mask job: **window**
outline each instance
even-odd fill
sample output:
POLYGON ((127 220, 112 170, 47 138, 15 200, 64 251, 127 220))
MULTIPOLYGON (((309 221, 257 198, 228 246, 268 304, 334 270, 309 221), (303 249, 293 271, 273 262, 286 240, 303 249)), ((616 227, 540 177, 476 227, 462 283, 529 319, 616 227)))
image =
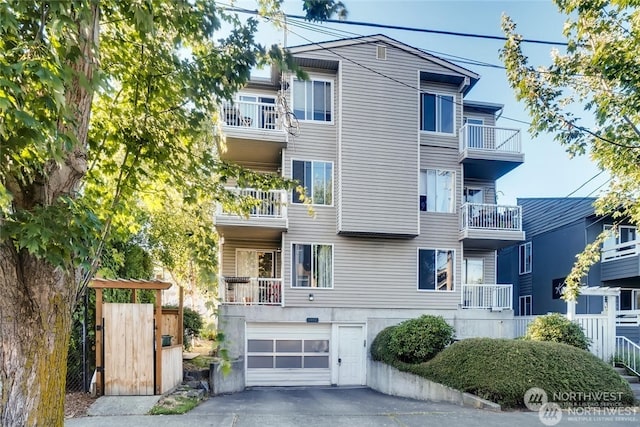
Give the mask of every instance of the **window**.
POLYGON ((421 117, 420 130, 442 133, 454 134, 454 124, 455 112, 454 114, 455 99, 453 95, 446 95, 423 93, 421 96, 421 117))
POLYGON ((418 254, 418 290, 427 290, 450 291, 454 290, 454 264, 455 250, 450 250, 419 249, 418 254))
POLYGON ((333 248, 331 245, 311 244, 293 244, 292 253, 292 287, 306 287, 329 288, 333 288, 332 279, 332 254, 333 248))
POLYGON ((297 119, 302 120, 332 122, 332 82, 323 80, 314 80, 304 81, 293 79, 293 112, 297 119))
POLYGON ((620 296, 618 299, 618 311, 640 310, 640 289, 620 289, 620 296))
MULTIPOLYGON (((292 178, 300 183, 301 186, 305 187, 305 196, 310 199, 311 203, 317 205, 332 205, 332 192, 333 188, 332 179, 332 163, 328 162, 313 161, 300 161, 294 160, 292 167, 292 178)), ((300 196, 294 188, 292 196, 293 203, 302 203, 300 196)))
MULTIPOLYGON (((623 256, 632 255, 636 255, 637 234, 637 230, 635 226, 621 225, 618 228, 617 233, 609 236, 603 243, 602 251, 603 253, 603 260, 608 260, 623 256)), ((604 231, 610 230, 614 227, 608 224, 604 224, 604 231)))
POLYGON ((532 250, 531 241, 526 243, 519 246, 519 274, 521 275, 531 273, 532 267, 532 250))
POLYGON ((519 315, 522 316, 527 316, 531 315, 532 311, 532 296, 530 295, 526 295, 524 296, 520 296, 519 299, 519 315))
POLYGON ((455 172, 431 169, 421 171, 420 180, 420 188, 419 205, 421 211, 454 213, 454 188, 455 176, 455 172))
POLYGON ((271 369, 275 368, 296 369, 325 369, 329 368, 329 340, 309 339, 249 339, 247 342, 247 368, 254 369, 271 369))

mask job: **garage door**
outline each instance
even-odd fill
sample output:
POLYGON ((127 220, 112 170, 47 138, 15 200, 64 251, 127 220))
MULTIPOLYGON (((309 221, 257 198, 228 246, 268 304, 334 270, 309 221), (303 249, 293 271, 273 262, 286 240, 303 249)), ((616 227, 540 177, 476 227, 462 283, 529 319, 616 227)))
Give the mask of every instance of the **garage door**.
POLYGON ((246 386, 284 386, 307 385, 329 385, 331 381, 330 362, 330 346, 331 324, 300 324, 294 323, 288 324, 272 324, 248 323, 246 333, 247 338, 246 349, 246 386))

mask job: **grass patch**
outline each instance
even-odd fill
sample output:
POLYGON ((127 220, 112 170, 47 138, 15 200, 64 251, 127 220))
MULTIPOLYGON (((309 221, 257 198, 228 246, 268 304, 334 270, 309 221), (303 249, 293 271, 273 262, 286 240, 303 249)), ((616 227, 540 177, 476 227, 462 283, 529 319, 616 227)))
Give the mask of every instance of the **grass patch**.
POLYGON ((175 396, 168 395, 170 396, 163 397, 149 412, 150 415, 179 415, 187 412, 199 405, 200 399, 196 397, 182 396, 181 395, 175 396))
POLYGON ((530 388, 537 387, 546 391, 550 401, 554 401, 553 396, 569 392, 579 392, 587 398, 581 402, 566 402, 573 404, 579 403, 583 406, 596 406, 613 402, 597 401, 596 392, 607 392, 608 399, 611 395, 619 396, 615 404, 626 406, 633 405, 634 397, 628 383, 621 378, 613 368, 588 352, 562 343, 483 338, 462 340, 445 349, 428 362, 417 364, 410 364, 380 356, 380 347, 385 340, 385 335, 372 354, 374 360, 379 360, 391 365, 402 371, 409 372, 462 391, 471 393, 497 403, 506 408, 524 408, 524 394, 530 388))
POLYGON ((205 369, 209 369, 210 368, 210 364, 219 359, 217 358, 212 356, 208 356, 200 355, 190 360, 189 359, 189 363, 199 368, 205 369))

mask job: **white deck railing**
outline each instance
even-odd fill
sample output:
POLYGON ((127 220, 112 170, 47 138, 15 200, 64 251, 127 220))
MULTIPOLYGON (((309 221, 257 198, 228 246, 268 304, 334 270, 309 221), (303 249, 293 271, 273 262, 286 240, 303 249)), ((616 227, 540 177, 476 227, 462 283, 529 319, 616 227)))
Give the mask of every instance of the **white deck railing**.
MULTIPOLYGON (((247 188, 240 189, 234 188, 227 188, 227 190, 237 193, 240 197, 250 197, 256 200, 256 205, 250 208, 249 215, 250 218, 287 218, 287 208, 286 204, 287 198, 287 194, 286 190, 270 190, 266 191, 247 188)), ((217 208, 217 215, 237 215, 223 209, 222 205, 219 204, 217 208)))
POLYGON ((220 285, 223 304, 250 305, 282 305, 282 278, 246 278, 230 277, 221 279, 220 285))
POLYGON ((522 231, 521 210, 520 206, 497 205, 493 204, 464 203, 461 208, 461 229, 478 229, 499 230, 522 231))
POLYGON ((461 302, 462 308, 479 309, 491 309, 495 310, 512 309, 512 284, 462 284, 461 302))
POLYGON ((616 326, 620 326, 624 327, 627 326, 631 327, 640 326, 640 310, 620 310, 616 312, 616 326))
POLYGON ((466 123, 460 130, 460 150, 463 151, 467 149, 482 150, 494 152, 515 153, 522 153, 520 129, 502 128, 493 126, 477 125, 466 123))
POLYGON ((640 346, 623 336, 616 336, 616 347, 615 358, 616 362, 621 363, 628 369, 640 376, 640 346))
POLYGON ((222 119, 227 126, 268 130, 282 130, 281 122, 278 111, 275 104, 259 102, 245 101, 235 101, 234 103, 224 102, 221 109, 222 119))
POLYGON ((603 262, 616 260, 616 259, 633 256, 637 256, 640 252, 640 241, 636 240, 622 243, 607 247, 603 247, 601 255, 603 262))

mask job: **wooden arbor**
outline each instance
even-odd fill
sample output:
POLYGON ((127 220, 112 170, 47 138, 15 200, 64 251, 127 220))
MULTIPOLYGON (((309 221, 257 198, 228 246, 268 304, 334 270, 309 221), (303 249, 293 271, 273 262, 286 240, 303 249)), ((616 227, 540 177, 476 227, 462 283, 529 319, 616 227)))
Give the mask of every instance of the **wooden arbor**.
MULTIPOLYGON (((170 282, 116 279, 103 279, 95 278, 88 286, 96 290, 96 395, 102 395, 113 385, 111 394, 137 395, 162 394, 181 382, 182 376, 183 291, 180 287, 179 300, 176 345, 163 348, 162 335, 163 314, 162 310, 161 291, 171 288, 170 282), (132 309, 111 314, 111 324, 105 325, 103 294, 103 289, 132 289, 130 304, 124 304, 132 309), (119 367, 110 366, 110 370, 127 369, 129 375, 120 380, 105 381, 105 358, 117 356, 125 356, 124 366, 119 367), (122 345, 110 345, 109 350, 113 354, 105 355, 105 327, 109 328, 110 338, 115 333, 124 336, 128 333, 139 334, 122 345), (137 290, 155 290, 155 301, 152 312, 148 304, 137 304, 137 290), (142 336, 141 342, 137 342, 136 337, 142 336), (163 355, 167 359, 163 362, 163 355)), ((117 372, 108 372, 109 378, 113 378, 117 372)), ((118 304, 109 304, 109 306, 118 306, 118 304)))

